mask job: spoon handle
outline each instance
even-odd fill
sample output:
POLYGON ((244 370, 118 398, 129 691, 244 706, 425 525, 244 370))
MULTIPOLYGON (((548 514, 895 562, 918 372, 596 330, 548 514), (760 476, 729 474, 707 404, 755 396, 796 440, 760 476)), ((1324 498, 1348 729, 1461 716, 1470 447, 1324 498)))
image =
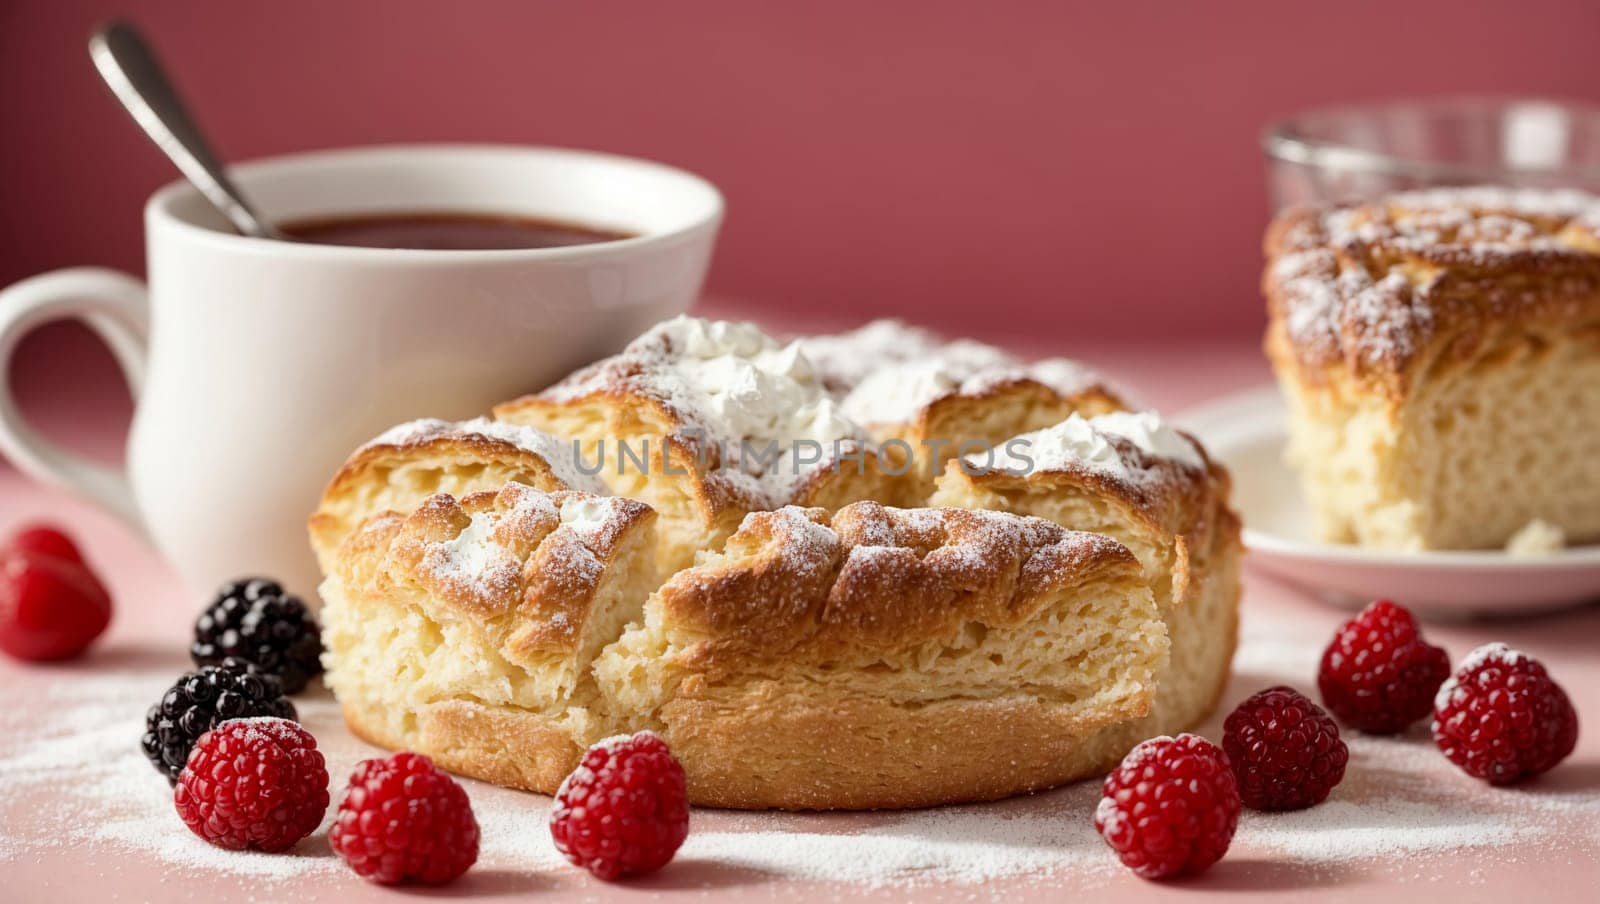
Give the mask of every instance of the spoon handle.
POLYGON ((281 239, 285 237, 266 221, 243 199, 204 139, 146 41, 134 27, 124 22, 112 22, 95 31, 89 42, 90 55, 105 82, 135 120, 189 180, 231 221, 239 232, 248 236, 281 239))

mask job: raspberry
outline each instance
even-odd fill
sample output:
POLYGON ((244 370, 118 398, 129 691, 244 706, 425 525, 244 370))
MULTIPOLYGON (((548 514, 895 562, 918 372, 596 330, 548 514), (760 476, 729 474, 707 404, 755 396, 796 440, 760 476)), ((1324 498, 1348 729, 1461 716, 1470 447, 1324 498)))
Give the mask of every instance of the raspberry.
POLYGON ((311 734, 294 722, 269 717, 229 720, 203 735, 196 743, 177 781, 173 799, 179 816, 194 833, 211 844, 231 850, 285 851, 318 827, 329 803, 328 778, 324 760, 311 734))
POLYGON ((1256 693, 1241 703, 1225 720, 1223 747, 1229 758, 1244 805, 1263 811, 1304 809, 1321 802, 1342 779, 1348 759, 1348 748, 1340 739, 1337 725, 1320 707, 1292 688, 1279 686, 1256 693))
POLYGON ((653 732, 642 731, 630 736, 617 736, 593 745, 558 790, 550 816, 550 830, 556 846, 570 862, 605 880, 653 871, 667 864, 688 835, 689 818, 684 771, 664 741, 653 732))
POLYGON ((267 716, 293 720, 297 715, 292 703, 282 695, 280 685, 275 677, 262 673, 249 663, 226 658, 216 666, 208 666, 182 676, 147 713, 146 731, 140 743, 146 756, 171 781, 176 781, 194 745, 202 735, 224 721, 255 716, 267 716))
POLYGON ((1236 781, 1225 751, 1196 735, 1184 734, 1177 737, 1157 737, 1137 745, 1107 777, 1094 820, 1096 829, 1125 865, 1143 878, 1152 879, 1203 871, 1225 854, 1237 826, 1241 805, 1236 781))
POLYGON ((1471 652, 1451 678, 1438 691, 1431 730, 1436 743, 1444 755, 1470 775, 1496 785, 1509 784, 1543 773, 1569 755, 1575 748, 1578 731, 1577 715, 1565 691, 1551 678, 1541 663, 1501 643, 1485 645, 1471 652))
POLYGON ((395 884, 409 881, 440 886, 464 873, 477 860, 480 832, 465 790, 450 776, 437 768, 428 757, 404 751, 387 759, 367 759, 356 767, 330 833, 331 846, 359 876, 381 884, 395 884))
POLYGON ((15 533, 5 544, 7 548, 30 552, 78 566, 87 567, 81 553, 73 541, 59 529, 44 525, 32 525, 15 533))
POLYGON ((112 608, 110 597, 97 579, 81 564, 33 549, 10 548, 0 554, 0 651, 23 661, 45 661, 65 659, 82 653, 109 625, 112 608))
POLYGON ((1325 706, 1342 722, 1370 734, 1395 734, 1429 714, 1432 698, 1449 673, 1449 660, 1444 650, 1426 643, 1411 612, 1389 600, 1378 600, 1341 626, 1324 652, 1318 676, 1318 686, 1325 706))
POLYGON ((279 677, 286 694, 299 693, 310 679, 322 673, 320 658, 322 650, 319 626, 302 601, 294 596, 285 594, 281 586, 269 580, 257 578, 233 582, 221 588, 216 599, 198 618, 195 624, 191 655, 197 666, 213 664, 229 656, 250 662, 262 671, 279 677))

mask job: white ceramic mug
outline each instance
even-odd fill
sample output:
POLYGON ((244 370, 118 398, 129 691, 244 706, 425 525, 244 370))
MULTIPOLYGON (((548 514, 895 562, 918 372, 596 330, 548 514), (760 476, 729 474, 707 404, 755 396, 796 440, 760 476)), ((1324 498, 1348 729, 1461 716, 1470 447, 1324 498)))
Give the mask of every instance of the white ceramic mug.
POLYGON ((243 574, 268 574, 309 596, 318 580, 304 525, 330 475, 355 446, 395 423, 422 416, 466 418, 612 351, 653 323, 688 309, 700 290, 722 214, 721 195, 703 179, 659 164, 595 153, 539 148, 467 146, 393 146, 295 155, 234 167, 233 177, 271 221, 344 214, 450 211, 522 214, 626 231, 635 238, 570 247, 480 251, 392 250, 293 243, 241 237, 186 183, 156 192, 145 208, 149 286, 118 272, 92 268, 64 270, 23 281, 0 294, 0 449, 28 475, 84 494, 143 528, 196 595, 243 574), (6 382, 9 358, 22 337, 40 323, 80 317, 106 341, 126 375, 137 405, 123 474, 49 444, 23 421, 6 382))

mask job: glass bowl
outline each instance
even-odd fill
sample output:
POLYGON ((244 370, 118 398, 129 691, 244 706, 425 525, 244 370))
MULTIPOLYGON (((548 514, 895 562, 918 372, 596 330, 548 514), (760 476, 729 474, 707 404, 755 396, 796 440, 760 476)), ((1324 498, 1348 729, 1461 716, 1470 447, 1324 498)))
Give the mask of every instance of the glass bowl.
POLYGON ((1262 133, 1262 147, 1266 157, 1269 199, 1276 209, 1293 204, 1361 198, 1398 190, 1465 184, 1491 184, 1520 187, 1571 188, 1600 192, 1600 106, 1538 99, 1455 98, 1322 108, 1306 111, 1269 125, 1262 133))

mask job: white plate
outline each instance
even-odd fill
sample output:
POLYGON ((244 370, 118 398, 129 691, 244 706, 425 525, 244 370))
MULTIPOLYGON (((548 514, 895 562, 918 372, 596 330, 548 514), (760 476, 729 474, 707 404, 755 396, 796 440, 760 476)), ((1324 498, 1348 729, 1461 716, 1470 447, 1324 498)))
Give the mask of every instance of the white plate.
POLYGON ((1391 598, 1418 611, 1438 615, 1492 615, 1521 613, 1600 599, 1600 546, 1576 547, 1545 557, 1513 557, 1499 551, 1387 553, 1319 542, 1312 537, 1309 514, 1295 474, 1283 460, 1287 413, 1275 386, 1234 395, 1187 411, 1174 420, 1203 440, 1209 453, 1232 471, 1235 503, 1244 521, 1249 565, 1314 590, 1339 605, 1358 606, 1377 598, 1391 598))

